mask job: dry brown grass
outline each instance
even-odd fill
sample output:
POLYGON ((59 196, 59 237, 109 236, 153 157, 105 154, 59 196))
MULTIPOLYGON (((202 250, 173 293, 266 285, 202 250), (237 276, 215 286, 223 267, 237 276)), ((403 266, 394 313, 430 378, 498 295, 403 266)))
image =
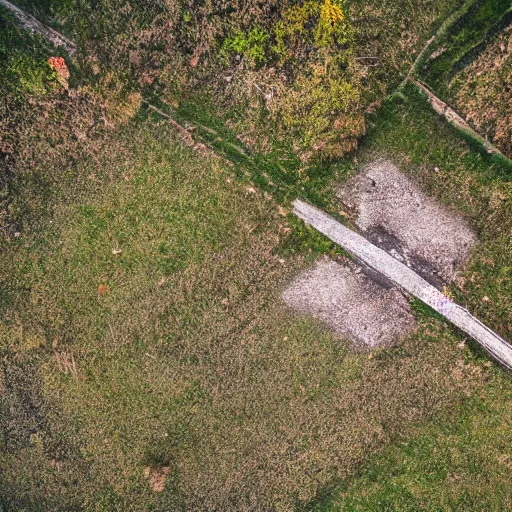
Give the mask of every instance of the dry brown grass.
MULTIPOLYGON (((114 76, 108 76, 96 85, 63 90, 53 90, 43 94, 26 95, 23 103, 18 104, 15 109, 11 98, 6 96, 0 105, 0 136, 2 144, 7 147, 9 169, 1 168, 2 180, 7 182, 7 199, 0 215, 0 229, 12 233, 22 230, 24 222, 28 226, 36 221, 36 217, 46 214, 55 200, 66 201, 70 193, 90 192, 90 187, 98 187, 94 174, 82 175, 83 166, 92 162, 98 170, 109 164, 112 155, 129 151, 119 139, 111 136, 114 131, 130 122, 142 105, 140 94, 127 91, 114 76), (83 186, 89 180, 89 186, 83 186)), ((105 177, 112 178, 113 173, 105 173, 105 177)))
POLYGON ((512 93, 509 85, 512 80, 512 27, 508 27, 502 34, 495 38, 476 59, 453 79, 451 85, 455 90, 455 108, 464 115, 469 122, 508 156, 512 156, 512 93))

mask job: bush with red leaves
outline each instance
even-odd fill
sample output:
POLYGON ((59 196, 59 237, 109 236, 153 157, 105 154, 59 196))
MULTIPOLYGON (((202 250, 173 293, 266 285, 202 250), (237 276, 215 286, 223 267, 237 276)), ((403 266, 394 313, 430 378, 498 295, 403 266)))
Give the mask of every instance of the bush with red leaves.
POLYGON ((62 57, 50 57, 48 60, 49 65, 56 73, 60 82, 67 84, 67 80, 70 78, 70 73, 65 61, 62 57))

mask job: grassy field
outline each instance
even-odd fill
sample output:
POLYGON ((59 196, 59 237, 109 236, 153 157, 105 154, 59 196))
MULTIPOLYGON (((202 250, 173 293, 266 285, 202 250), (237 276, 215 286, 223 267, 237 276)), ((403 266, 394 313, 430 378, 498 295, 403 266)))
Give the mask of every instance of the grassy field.
MULTIPOLYGON (((187 149, 164 118, 147 114, 137 101, 117 103, 114 117, 102 106, 106 98, 91 87, 68 92, 54 88, 51 75, 42 90, 29 92, 16 125, 15 151, 16 173, 11 177, 7 228, 0 234, 0 508, 7 511, 340 510, 502 510, 510 507, 512 381, 468 339, 415 302, 418 330, 395 346, 368 353, 352 351, 349 345, 309 318, 298 317, 285 308, 279 294, 293 276, 322 253, 343 259, 342 253, 285 214, 290 201, 299 195, 338 214, 331 187, 355 173, 360 165, 377 157, 389 157, 433 196, 461 213, 475 226, 481 243, 450 294, 507 339, 512 339, 511 281, 512 219, 511 170, 460 135, 432 112, 425 99, 412 87, 369 118, 369 130, 357 155, 334 163, 313 161, 303 164, 282 140, 264 155, 244 144, 200 98, 183 104, 173 113, 180 122, 197 124, 193 134, 223 156, 219 159, 187 149)), ((34 76, 47 69, 43 53, 34 76)))
POLYGON ((485 395, 467 401, 460 409, 458 418, 450 422, 433 422, 419 429, 409 438, 386 448, 376 456, 371 457, 353 478, 338 488, 335 499, 324 497, 309 506, 306 510, 325 511, 360 511, 477 510, 496 511, 509 510, 512 506, 509 485, 511 466, 510 450, 512 418, 510 411, 510 385, 504 387, 500 378, 487 381, 485 395))
POLYGON ((279 299, 279 289, 312 257, 290 247, 285 219, 278 213, 276 204, 236 180, 231 169, 183 149, 166 123, 140 120, 125 128, 108 142, 112 150, 97 166, 86 160, 77 164, 81 172, 70 178, 43 214, 24 224, 20 237, 6 239, 2 259, 2 347, 4 352, 2 386, 2 505, 9 510, 131 510, 292 508, 313 498, 318 490, 353 471, 365 458, 426 418, 451 416, 467 394, 481 387, 489 371, 480 360, 461 360, 460 338, 436 320, 426 317, 421 332, 397 347, 370 355, 353 353, 318 324, 289 315, 279 299), (147 467, 156 472, 169 468, 164 492, 154 492, 143 473, 147 467))

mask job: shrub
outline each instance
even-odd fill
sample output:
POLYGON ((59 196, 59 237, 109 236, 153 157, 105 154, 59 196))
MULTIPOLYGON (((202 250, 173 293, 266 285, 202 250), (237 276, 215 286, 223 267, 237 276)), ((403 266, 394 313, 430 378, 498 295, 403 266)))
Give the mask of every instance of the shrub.
POLYGON ((240 31, 233 36, 226 38, 221 49, 221 55, 230 56, 234 54, 242 55, 248 58, 252 66, 256 66, 265 62, 267 56, 267 49, 269 40, 269 36, 265 31, 258 27, 254 27, 247 35, 240 31))
POLYGON ((284 130, 289 130, 297 136, 302 146, 302 150, 306 151, 311 148, 327 157, 337 157, 357 147, 357 139, 364 131, 364 119, 361 112, 360 103, 361 95, 360 91, 361 85, 358 79, 358 70, 352 69, 353 63, 348 63, 345 72, 339 72, 339 63, 326 56, 323 62, 310 64, 299 72, 295 80, 269 108, 284 130))
POLYGON ((317 47, 328 47, 332 45, 337 47, 341 44, 346 43, 351 30, 346 20, 344 13, 338 0, 324 0, 320 2, 316 0, 308 0, 302 4, 291 6, 283 12, 282 19, 276 24, 275 31, 276 44, 274 48, 275 52, 285 61, 290 57, 290 49, 299 56, 304 46, 313 44, 317 47))
MULTIPOLYGON (((361 70, 353 58, 354 39, 351 27, 338 0, 308 0, 303 3, 289 6, 283 9, 272 26, 268 35, 257 28, 244 33, 238 32, 225 40, 221 51, 225 53, 227 48, 245 57, 255 54, 247 68, 254 69, 254 64, 260 64, 259 73, 245 73, 245 77, 235 83, 230 92, 237 96, 236 87, 247 96, 261 93, 264 88, 273 92, 264 94, 266 107, 279 132, 293 137, 296 149, 304 155, 320 152, 327 157, 336 157, 357 147, 357 139, 364 131, 364 122, 361 104, 361 70), (252 82, 255 87, 246 87, 252 82)), ((237 72, 244 74, 244 62, 239 62, 237 72)))

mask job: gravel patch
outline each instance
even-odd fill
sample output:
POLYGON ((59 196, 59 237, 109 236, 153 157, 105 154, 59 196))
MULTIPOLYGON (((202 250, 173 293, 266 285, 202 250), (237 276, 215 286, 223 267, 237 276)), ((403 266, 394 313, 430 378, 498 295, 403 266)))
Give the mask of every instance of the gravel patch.
POLYGON ((339 264, 326 257, 320 260, 311 268, 299 274, 282 294, 287 305, 300 313, 310 315, 324 322, 338 334, 365 348, 371 348, 391 343, 414 329, 415 321, 406 298, 395 288, 376 281, 367 275, 361 266, 349 261, 339 264))
POLYGON ((358 215, 355 223, 369 240, 412 268, 425 279, 433 285, 441 288, 444 283, 452 281, 457 271, 468 257, 477 240, 475 233, 464 219, 425 195, 415 183, 400 171, 391 161, 379 160, 367 166, 357 175, 338 190, 337 196, 347 207, 356 210, 358 215))

